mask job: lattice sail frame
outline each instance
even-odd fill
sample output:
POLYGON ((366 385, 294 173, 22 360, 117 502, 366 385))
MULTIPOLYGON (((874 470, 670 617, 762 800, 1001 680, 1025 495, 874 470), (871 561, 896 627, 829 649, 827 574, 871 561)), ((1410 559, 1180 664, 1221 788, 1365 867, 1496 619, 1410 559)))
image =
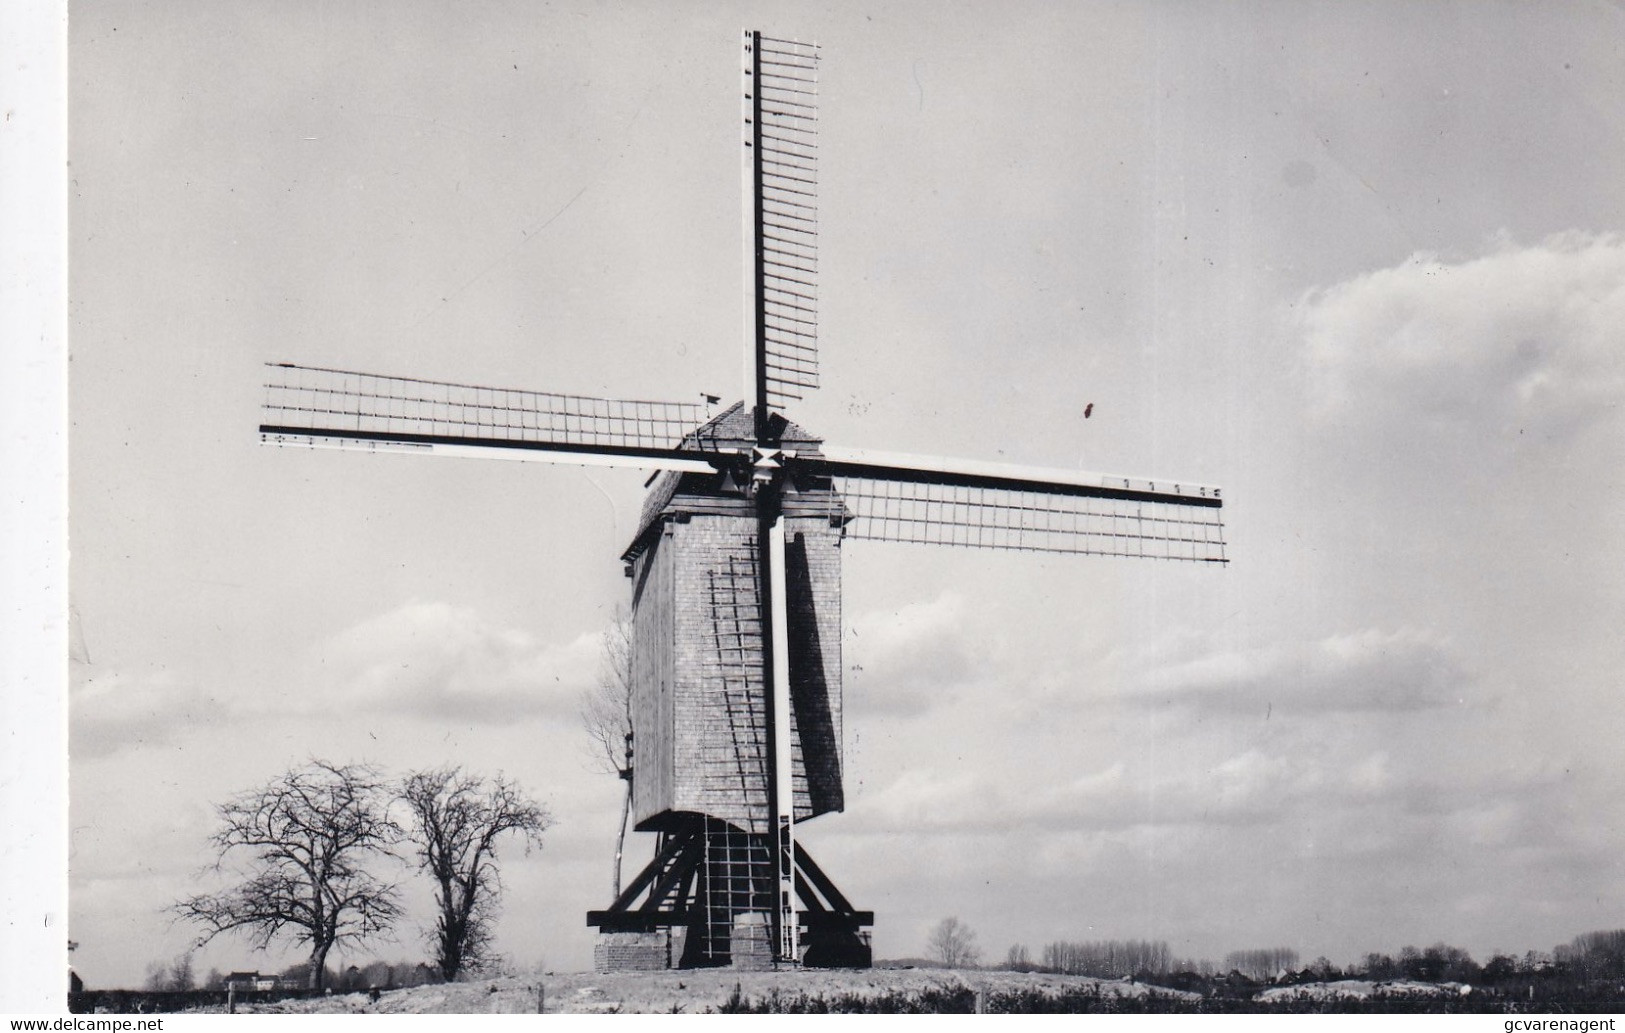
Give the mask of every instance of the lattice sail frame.
POLYGON ((817 309, 818 236, 817 93, 819 46, 771 37, 746 29, 742 57, 742 105, 746 298, 747 398, 776 410, 818 386, 817 309))
POLYGON ((855 518, 847 527, 848 538, 1014 550, 1227 563, 1220 508, 1185 504, 1177 500, 1147 501, 973 485, 874 479, 857 476, 834 476, 834 487, 855 518))
POLYGON ((280 437, 282 444, 301 437, 328 439, 342 436, 407 444, 419 440, 462 440, 466 442, 525 443, 634 452, 675 452, 685 436, 708 419, 708 406, 680 401, 639 401, 472 385, 273 362, 267 362, 261 437, 280 437))

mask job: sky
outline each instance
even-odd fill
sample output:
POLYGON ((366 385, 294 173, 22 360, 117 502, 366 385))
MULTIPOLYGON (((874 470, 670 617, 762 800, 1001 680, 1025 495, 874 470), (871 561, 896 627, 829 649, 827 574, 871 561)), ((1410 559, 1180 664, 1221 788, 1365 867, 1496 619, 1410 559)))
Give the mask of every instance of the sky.
MULTIPOLYGON (((313 757, 403 772, 450 763, 515 778, 557 819, 539 852, 507 849, 497 946, 518 970, 590 968, 587 910, 607 905, 620 782, 595 770, 577 708, 601 666, 601 634, 629 593, 617 559, 634 529, 644 481, 636 472, 261 447, 255 434, 266 360, 620 398, 738 397, 741 373, 737 43, 740 27, 821 43, 821 389, 790 415, 835 445, 1222 484, 1231 561, 1226 567, 850 541, 843 549, 847 808, 797 831, 856 907, 874 910, 877 957, 917 956, 942 917, 966 921, 988 960, 1057 940, 1162 939, 1182 959, 1278 945, 1339 962, 1444 940, 1486 960, 1625 925, 1625 780, 1616 731, 1625 724, 1625 550, 1618 535, 1625 493, 1625 10, 1614 4, 1202 3, 220 3, 75 0, 69 30, 69 931, 88 986, 134 985, 191 939, 164 909, 208 880, 215 805, 313 757)), ((415 919, 342 962, 422 957, 428 889, 398 864, 415 919)), ((300 955, 221 938, 198 953, 198 969, 280 968, 300 955)))

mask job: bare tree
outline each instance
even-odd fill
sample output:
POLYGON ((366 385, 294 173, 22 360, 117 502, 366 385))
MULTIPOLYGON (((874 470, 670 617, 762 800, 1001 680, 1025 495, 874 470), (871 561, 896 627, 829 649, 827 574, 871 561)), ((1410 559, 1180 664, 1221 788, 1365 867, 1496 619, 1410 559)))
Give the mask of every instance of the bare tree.
POLYGON ((198 946, 223 933, 242 929, 262 949, 281 933, 310 946, 308 987, 321 990, 327 955, 336 943, 358 941, 387 930, 400 914, 395 888, 376 879, 363 865, 397 841, 401 830, 388 816, 382 786, 373 768, 314 760, 302 768, 291 769, 262 788, 243 793, 217 808, 222 825, 211 838, 219 853, 213 869, 222 870, 227 862, 243 858, 242 883, 217 893, 196 895, 174 905, 180 916, 204 927, 198 946))
POLYGON ((440 973, 447 981, 495 959, 490 950, 490 925, 500 893, 499 869, 494 850, 497 839, 510 832, 520 835, 528 848, 541 846, 541 833, 553 823, 548 812, 500 774, 491 780, 464 774, 459 767, 448 767, 410 775, 399 793, 412 812, 412 839, 417 847, 420 866, 436 881, 437 926, 432 940, 440 973))
POLYGON ((197 988, 193 964, 193 956, 191 951, 177 956, 171 963, 153 962, 148 964, 144 988, 149 991, 189 991, 197 988))
POLYGON ((175 959, 172 963, 170 969, 170 982, 169 989, 177 991, 188 991, 198 988, 194 968, 194 961, 192 952, 186 952, 175 959))
POLYGON ((632 620, 626 609, 620 609, 605 632, 603 656, 596 686, 584 693, 581 703, 581 717, 588 734, 595 766, 604 773, 616 775, 625 782, 612 874, 612 896, 618 898, 621 891, 622 863, 632 795, 633 738, 631 717, 632 695, 632 620))
POLYGON ((974 932, 956 917, 944 918, 932 932, 928 941, 928 955, 949 968, 976 967, 981 952, 976 945, 974 932))

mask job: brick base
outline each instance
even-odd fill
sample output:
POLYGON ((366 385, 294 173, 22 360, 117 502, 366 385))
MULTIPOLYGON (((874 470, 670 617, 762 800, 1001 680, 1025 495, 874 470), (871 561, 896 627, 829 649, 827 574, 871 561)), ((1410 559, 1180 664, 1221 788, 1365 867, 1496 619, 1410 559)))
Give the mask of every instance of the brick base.
POLYGON ((758 971, 773 969, 773 953, 772 933, 767 914, 760 912, 746 912, 735 915, 730 944, 731 968, 758 971))
POLYGON ((672 948, 670 932, 663 930, 651 932, 619 932, 601 933, 594 947, 594 971, 601 973, 628 971, 660 971, 672 968, 672 948))

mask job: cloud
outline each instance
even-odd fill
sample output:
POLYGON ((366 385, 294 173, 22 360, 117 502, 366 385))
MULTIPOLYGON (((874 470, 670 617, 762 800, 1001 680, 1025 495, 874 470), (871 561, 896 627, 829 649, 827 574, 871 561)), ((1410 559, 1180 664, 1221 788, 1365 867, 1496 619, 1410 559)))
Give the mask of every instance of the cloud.
POLYGON ((226 722, 231 713, 228 702, 198 684, 164 670, 135 676, 114 672, 97 673, 93 668, 76 679, 69 696, 70 755, 78 759, 103 758, 126 748, 153 747, 168 744, 187 731, 226 722))
POLYGON ((1355 711, 1407 712, 1462 704, 1475 689, 1474 680, 1444 644, 1430 635, 1410 629, 1391 631, 1368 629, 1318 639, 1207 655, 1157 668, 1132 684, 1127 698, 1149 705, 1171 703, 1213 710, 1264 713, 1267 709, 1289 717, 1355 711))
POLYGON ((1387 429, 1421 448, 1437 435, 1480 434, 1493 441, 1527 430, 1547 440, 1563 441, 1599 420, 1619 417, 1614 403, 1625 388, 1625 353, 1618 345, 1625 332, 1625 242, 1614 236, 1569 232, 1523 248, 1503 239, 1486 255, 1456 262, 1422 251, 1393 268, 1374 271, 1305 295, 1296 309, 1309 369, 1313 415, 1325 426, 1387 429))
POLYGON ((473 610, 436 602, 412 602, 359 624, 334 637, 317 651, 333 694, 317 703, 325 711, 333 706, 378 708, 391 713, 482 722, 499 722, 545 715, 573 714, 581 692, 594 684, 602 657, 602 635, 589 633, 563 644, 545 643, 528 631, 494 625, 473 610))
POLYGON ((1294 606, 1280 618, 1300 636, 1347 628, 1414 629, 1376 654, 1339 659, 1333 651, 1288 646, 1285 653, 1227 657, 1248 670, 1187 671, 1258 705, 1260 687, 1275 697, 1295 666, 1310 680, 1291 689, 1316 706, 1337 706, 1336 693, 1314 689, 1344 684, 1360 706, 1426 707, 1469 696, 1474 680, 1495 685, 1504 702, 1510 685, 1551 683, 1555 671, 1573 701, 1521 728, 1485 729, 1498 742, 1535 733, 1558 745, 1571 716, 1616 706, 1601 673, 1619 667, 1620 568, 1618 517, 1625 494, 1625 296, 1625 237, 1569 231, 1526 246, 1501 238, 1468 258, 1426 254, 1307 293, 1296 307, 1294 349, 1306 381, 1286 418, 1303 431, 1258 452, 1278 464, 1253 485, 1254 523, 1236 522, 1237 539, 1263 531, 1265 549, 1237 548, 1237 574, 1252 560, 1274 561, 1244 586, 1255 601, 1274 593, 1294 606), (1368 665, 1357 686, 1334 670, 1339 663, 1368 665))
MULTIPOLYGON (((1578 806, 1606 820, 1620 812, 1606 777, 1502 760, 1482 771, 1468 772, 1438 766, 1425 736, 1408 738, 1390 751, 1337 742, 1318 752, 1293 742, 1247 748, 1217 759, 1176 768, 1129 758, 1078 774, 1035 757, 1036 770, 1000 774, 979 766, 943 766, 906 771, 856 804, 836 834, 851 857, 895 849, 903 841, 944 860, 919 878, 964 880, 963 893, 988 885, 1021 887, 1059 878, 1096 887, 1089 922, 1103 908, 1107 885, 1137 885, 1177 927, 1192 917, 1176 903, 1182 888, 1225 886, 1220 895, 1239 906, 1293 907, 1326 899, 1315 911, 1358 914, 1399 900, 1450 908, 1496 892, 1508 876, 1534 880, 1533 896, 1571 890, 1547 885, 1541 872, 1595 886, 1617 866, 1606 836, 1572 820, 1578 806), (1214 865, 1235 865, 1218 879, 1214 865)), ((1411 935, 1388 927, 1382 935, 1411 935)))
POLYGON ((546 643, 527 631, 494 625, 472 609, 431 602, 412 602, 366 620, 327 639, 288 672, 276 673, 274 686, 258 691, 234 683, 226 693, 168 671, 134 675, 85 667, 70 694, 70 750, 79 759, 104 757, 130 747, 172 746, 186 734, 202 729, 316 714, 334 716, 364 712, 470 723, 497 723, 543 716, 575 716, 581 694, 598 678, 603 636, 591 632, 566 643, 546 643))
POLYGON ((1281 818, 1283 805, 1318 789, 1325 780, 1318 768, 1293 758, 1254 750, 1230 758, 1194 775, 1168 775, 1118 761, 1105 768, 1076 774, 1059 770, 1029 771, 1026 778, 966 768, 908 771, 863 800, 855 818, 858 825, 919 834, 953 834, 1026 831, 1038 832, 1077 831, 1100 833, 1137 829, 1267 823, 1281 818))
POLYGON ((921 714, 952 697, 954 688, 975 680, 990 666, 990 659, 968 647, 976 639, 968 633, 972 614, 963 595, 949 590, 931 601, 908 604, 896 609, 859 614, 850 621, 845 650, 849 679, 848 705, 860 713, 908 716, 921 714))

